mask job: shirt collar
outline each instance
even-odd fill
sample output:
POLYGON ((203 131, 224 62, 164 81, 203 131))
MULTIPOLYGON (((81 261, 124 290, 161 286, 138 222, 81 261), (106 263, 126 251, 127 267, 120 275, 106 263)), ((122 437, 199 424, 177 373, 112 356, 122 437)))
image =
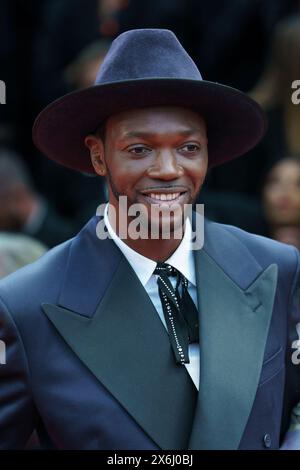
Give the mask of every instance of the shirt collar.
MULTIPOLYGON (((120 238, 118 236, 112 227, 109 220, 108 213, 108 208, 109 204, 107 204, 104 213, 104 222, 111 238, 116 244, 126 258, 144 287, 151 277, 156 267, 157 263, 153 260, 146 257, 137 252, 130 247, 120 238)), ((181 272, 186 278, 190 282, 194 285, 196 285, 196 280, 194 262, 193 252, 191 248, 191 243, 192 231, 190 219, 187 217, 184 235, 181 242, 175 251, 166 262, 181 272)))

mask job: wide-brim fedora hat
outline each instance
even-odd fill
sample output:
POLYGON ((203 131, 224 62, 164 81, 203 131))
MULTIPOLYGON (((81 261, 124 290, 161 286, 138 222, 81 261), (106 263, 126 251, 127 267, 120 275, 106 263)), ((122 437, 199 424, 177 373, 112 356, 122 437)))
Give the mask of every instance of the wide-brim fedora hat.
POLYGON ((88 150, 85 145, 84 140, 87 135, 94 132, 110 116, 131 109, 158 106, 179 106, 195 110, 203 117, 207 125, 208 135, 208 164, 210 168, 235 158, 247 152, 259 142, 265 133, 267 123, 265 115, 258 104, 244 93, 231 87, 202 79, 201 73, 172 31, 163 29, 135 29, 121 34, 113 42, 100 68, 94 86, 67 94, 47 106, 36 118, 33 129, 33 141, 40 151, 56 162, 70 168, 87 173, 94 173, 88 150))

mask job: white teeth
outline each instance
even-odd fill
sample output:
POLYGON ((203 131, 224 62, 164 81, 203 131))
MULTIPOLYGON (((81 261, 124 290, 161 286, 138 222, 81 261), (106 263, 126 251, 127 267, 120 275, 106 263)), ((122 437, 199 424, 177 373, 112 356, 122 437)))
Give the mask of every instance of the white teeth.
POLYGON ((161 200, 159 201, 164 201, 169 200, 167 201, 173 200, 179 197, 180 195, 180 193, 175 193, 165 194, 161 193, 159 194, 155 193, 151 193, 150 196, 152 199, 161 200))

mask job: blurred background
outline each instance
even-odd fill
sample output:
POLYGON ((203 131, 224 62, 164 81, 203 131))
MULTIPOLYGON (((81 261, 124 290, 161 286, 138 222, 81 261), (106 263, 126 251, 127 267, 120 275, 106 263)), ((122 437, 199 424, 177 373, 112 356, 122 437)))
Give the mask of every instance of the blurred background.
POLYGON ((35 117, 47 104, 66 93, 91 85, 112 40, 123 31, 134 28, 155 27, 173 30, 198 66, 204 78, 238 88, 256 99, 264 107, 269 119, 269 126, 266 136, 259 146, 239 159, 214 169, 209 173, 199 201, 205 203, 205 216, 222 223, 232 224, 254 233, 268 236, 300 247, 300 107, 291 103, 292 82, 300 79, 300 0, 13 0, 0 0, 0 79, 6 83, 6 105, 0 105, 0 277, 37 257, 49 248, 73 236, 95 212, 97 206, 107 198, 103 181, 97 177, 89 177, 58 166, 40 154, 32 144, 31 129, 35 117), (24 246, 28 258, 17 255, 24 246))

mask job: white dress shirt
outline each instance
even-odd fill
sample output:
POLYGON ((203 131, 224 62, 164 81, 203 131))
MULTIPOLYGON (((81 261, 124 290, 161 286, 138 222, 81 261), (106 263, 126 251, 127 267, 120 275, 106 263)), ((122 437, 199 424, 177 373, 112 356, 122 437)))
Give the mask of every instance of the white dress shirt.
MULTIPOLYGON (((142 255, 131 248, 121 239, 118 236, 111 225, 108 215, 108 203, 104 213, 104 222, 111 238, 116 244, 132 267, 141 283, 145 289, 151 300, 165 328, 167 328, 158 291, 157 276, 153 274, 157 263, 153 260, 142 255)), ((181 272, 189 282, 188 290, 196 306, 198 305, 197 301, 196 280, 193 251, 191 249, 191 236, 192 232, 190 220, 191 219, 187 218, 185 231, 182 240, 176 250, 166 262, 181 272)), ((198 343, 189 344, 189 353, 190 363, 185 366, 195 386, 199 391, 199 370, 200 366, 199 347, 198 343)), ((175 287, 176 279, 171 277, 170 280, 175 287)))

